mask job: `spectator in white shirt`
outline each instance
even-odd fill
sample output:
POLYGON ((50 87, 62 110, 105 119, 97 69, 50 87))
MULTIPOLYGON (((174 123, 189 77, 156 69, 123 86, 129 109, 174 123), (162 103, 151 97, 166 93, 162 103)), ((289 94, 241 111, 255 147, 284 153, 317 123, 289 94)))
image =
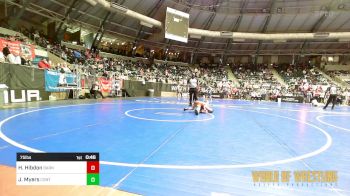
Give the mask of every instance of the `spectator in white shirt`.
POLYGON ((15 64, 21 65, 21 57, 19 56, 15 56, 15 64))
POLYGON ((65 73, 71 73, 71 70, 68 68, 67 63, 63 63, 63 67, 62 67, 65 73))
POLYGON ((0 63, 1 63, 5 62, 5 58, 4 54, 0 51, 0 63))
POLYGON ((7 55, 7 62, 8 62, 12 64, 16 64, 16 59, 14 55, 10 53, 10 54, 7 55))

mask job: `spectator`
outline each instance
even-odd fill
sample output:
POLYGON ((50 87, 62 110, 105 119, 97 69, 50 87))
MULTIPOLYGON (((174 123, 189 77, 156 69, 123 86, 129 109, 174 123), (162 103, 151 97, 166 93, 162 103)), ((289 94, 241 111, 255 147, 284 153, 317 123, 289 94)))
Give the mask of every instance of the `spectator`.
POLYGON ((62 69, 63 69, 65 73, 71 73, 72 71, 68 68, 67 63, 63 63, 62 65, 62 69))
POLYGON ((108 78, 108 73, 107 72, 103 72, 102 77, 108 78))
POLYGON ((27 65, 28 63, 26 59, 22 56, 21 57, 21 65, 27 65))
POLYGON ((3 48, 2 52, 5 57, 6 57, 11 53, 8 47, 8 44, 7 46, 3 48))
POLYGON ((63 68, 62 67, 59 71, 59 86, 62 86, 67 84, 66 76, 63 68))
POLYGON ((93 95, 93 96, 96 100, 97 98, 98 93, 102 98, 105 98, 100 90, 100 85, 98 81, 97 81, 93 84, 92 85, 92 86, 90 90, 90 94, 93 95))
POLYGON ((21 57, 19 56, 15 56, 15 64, 21 65, 21 57))
POLYGON ((38 67, 42 69, 50 69, 51 67, 47 60, 44 58, 38 63, 38 67))
POLYGON ((5 61, 5 57, 3 53, 3 52, 0 51, 0 63, 4 63, 5 61))
POLYGON ((16 64, 16 57, 11 53, 10 52, 7 56, 7 58, 6 58, 8 63, 15 64, 16 64))

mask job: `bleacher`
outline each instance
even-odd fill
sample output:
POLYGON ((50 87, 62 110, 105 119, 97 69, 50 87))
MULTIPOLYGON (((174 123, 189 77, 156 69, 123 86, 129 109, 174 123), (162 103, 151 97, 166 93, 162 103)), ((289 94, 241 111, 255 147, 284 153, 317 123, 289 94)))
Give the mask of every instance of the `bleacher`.
POLYGON ((332 77, 335 77, 348 84, 349 86, 350 84, 350 71, 340 70, 338 71, 329 71, 326 73, 332 77))
POLYGON ((246 65, 241 64, 239 65, 232 65, 231 68, 233 73, 240 83, 241 97, 246 98, 256 94, 261 95, 266 95, 271 94, 277 89, 281 90, 281 85, 273 75, 272 71, 265 65, 253 66, 248 64, 246 65))
MULTIPOLYGON (((322 75, 322 74, 312 67, 310 67, 299 65, 288 65, 283 66, 277 66, 276 69, 283 78, 288 85, 289 87, 293 87, 298 86, 307 85, 314 89, 318 87, 322 87, 324 89, 323 90, 330 85, 332 81, 329 80, 322 75)), ((304 92, 308 89, 305 89, 300 87, 299 90, 304 92)))

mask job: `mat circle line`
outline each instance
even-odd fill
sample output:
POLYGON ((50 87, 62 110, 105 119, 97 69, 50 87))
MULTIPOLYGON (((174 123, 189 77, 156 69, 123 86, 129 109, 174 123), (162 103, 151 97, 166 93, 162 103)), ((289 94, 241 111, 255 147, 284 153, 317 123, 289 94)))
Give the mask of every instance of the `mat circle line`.
POLYGON ((141 120, 153 121, 164 122, 175 122, 173 123, 182 122, 199 122, 211 120, 215 118, 215 116, 214 115, 210 113, 208 115, 211 117, 203 119, 198 119, 182 120, 164 119, 158 119, 150 118, 140 117, 133 115, 129 114, 134 111, 147 110, 170 110, 168 109, 175 110, 179 110, 183 111, 183 109, 175 108, 136 108, 138 109, 134 109, 126 111, 124 114, 129 117, 141 120))
POLYGON ((350 132, 350 129, 345 128, 343 127, 337 126, 333 124, 328 123, 320 119, 323 117, 335 116, 344 117, 344 116, 346 117, 350 116, 350 115, 320 115, 316 117, 316 120, 325 125, 329 126, 342 130, 349 132, 350 132))
MULTIPOLYGON (((182 165, 160 164, 142 164, 117 162, 105 161, 100 161, 100 164, 107 165, 117 166, 121 167, 144 168, 170 169, 189 170, 200 170, 223 169, 251 168, 260 167, 290 163, 312 157, 317 155, 327 150, 332 144, 332 138, 326 131, 319 127, 311 123, 288 117, 279 115, 256 111, 252 111, 243 109, 234 109, 239 110, 268 115, 282 118, 287 119, 306 124, 317 129, 326 136, 327 140, 325 144, 318 149, 314 151, 301 155, 287 159, 283 159, 275 161, 262 162, 258 163, 236 164, 212 165, 182 165)), ((2 128, 5 123, 19 116, 31 113, 36 112, 53 109, 61 108, 78 106, 87 105, 95 105, 99 104, 102 105, 105 103, 95 103, 93 104, 86 104, 72 105, 53 107, 46 108, 28 111, 19 113, 11 116, 5 119, 0 122, 0 138, 12 145, 27 151, 32 152, 45 152, 19 143, 6 136, 2 131, 2 128)), ((120 104, 119 102, 114 104, 120 104)))

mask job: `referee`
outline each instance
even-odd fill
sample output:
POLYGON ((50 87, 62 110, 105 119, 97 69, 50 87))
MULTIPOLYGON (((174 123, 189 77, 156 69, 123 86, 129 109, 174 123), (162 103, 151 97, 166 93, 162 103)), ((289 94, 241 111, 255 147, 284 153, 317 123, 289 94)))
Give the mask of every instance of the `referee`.
POLYGON ((332 109, 333 111, 336 102, 337 94, 337 89, 335 85, 333 84, 329 87, 328 87, 325 93, 325 95, 328 91, 330 94, 330 95, 328 99, 326 104, 323 109, 326 109, 331 101, 332 103, 332 109))
POLYGON ((192 102, 193 100, 196 101, 198 100, 197 95, 197 88, 198 84, 197 79, 196 79, 194 74, 192 74, 192 77, 188 80, 189 90, 189 106, 192 106, 192 102))

